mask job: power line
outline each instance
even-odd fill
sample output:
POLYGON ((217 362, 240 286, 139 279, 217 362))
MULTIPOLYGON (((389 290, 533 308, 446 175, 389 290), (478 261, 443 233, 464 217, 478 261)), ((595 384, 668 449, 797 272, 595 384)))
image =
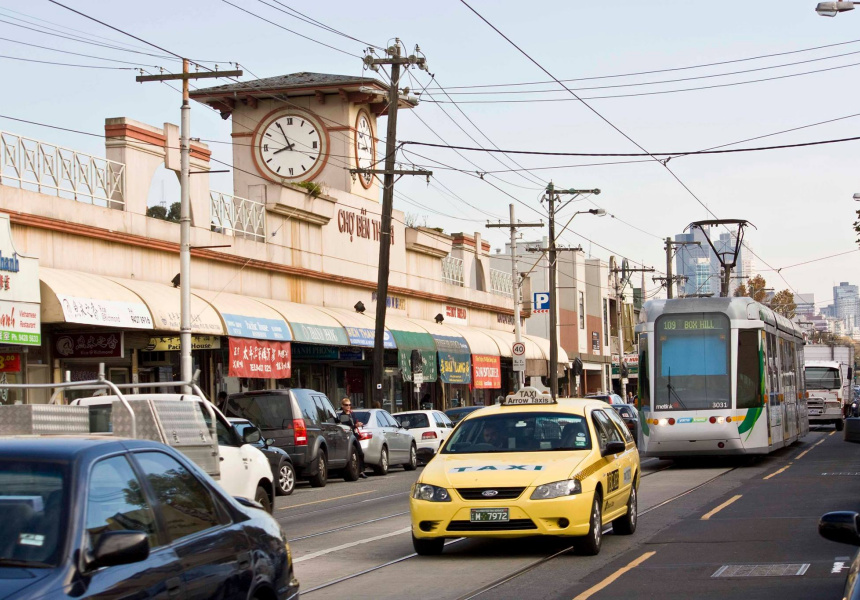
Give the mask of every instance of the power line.
POLYGON ((257 0, 260 2, 287 15, 300 20, 311 25, 322 29, 343 37, 380 50, 384 48, 361 40, 327 25, 301 12, 286 5, 278 0, 272 0, 276 4, 284 8, 280 8, 271 5, 263 0, 257 0))
POLYGON ((57 66, 106 70, 134 71, 139 69, 132 67, 117 67, 101 65, 87 65, 57 62, 18 57, 4 55, 0 55, 0 59, 4 59, 43 64, 57 66))
POLYGON ((0 40, 23 45, 74 56, 78 56, 100 60, 122 64, 141 66, 150 66, 154 68, 161 68, 156 65, 143 65, 139 62, 125 61, 122 60, 75 52, 67 50, 45 46, 8 38, 0 37, 0 40))

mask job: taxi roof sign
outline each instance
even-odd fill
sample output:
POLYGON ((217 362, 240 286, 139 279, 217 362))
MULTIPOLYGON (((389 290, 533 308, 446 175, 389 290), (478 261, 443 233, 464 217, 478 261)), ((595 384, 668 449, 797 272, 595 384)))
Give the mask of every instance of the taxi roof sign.
POLYGON ((503 406, 524 405, 534 405, 555 404, 557 403, 550 394, 543 392, 533 387, 525 387, 514 393, 507 395, 502 403, 503 406))

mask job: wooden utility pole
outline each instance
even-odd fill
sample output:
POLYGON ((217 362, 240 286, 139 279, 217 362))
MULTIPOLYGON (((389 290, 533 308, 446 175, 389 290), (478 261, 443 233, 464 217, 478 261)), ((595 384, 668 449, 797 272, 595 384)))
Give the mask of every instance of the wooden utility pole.
POLYGON ((661 281, 665 282, 667 290, 667 298, 670 299, 674 298, 673 289, 674 281, 685 281, 688 277, 681 275, 673 275, 673 262, 674 254, 673 247, 692 245, 701 246, 701 242, 695 242, 673 241, 670 237, 666 237, 664 246, 666 253, 666 272, 667 276, 665 278, 659 277, 652 278, 653 281, 661 281))
POLYGON ((375 169, 349 169, 352 174, 365 174, 384 175, 382 205, 375 329, 372 376, 373 389, 372 393, 373 401, 383 405, 384 344, 385 323, 389 274, 392 218, 395 175, 423 175, 429 178, 433 172, 424 170, 395 170, 397 118, 398 104, 400 100, 399 83, 402 67, 416 66, 426 71, 426 59, 413 55, 401 57, 400 40, 396 39, 395 44, 386 49, 387 58, 375 58, 371 53, 365 56, 364 62, 367 67, 378 71, 379 65, 391 65, 391 78, 388 96, 385 168, 381 170, 375 169))
MULTIPOLYGON (((189 178, 190 172, 190 125, 189 80, 196 79, 230 77, 237 77, 243 74, 242 70, 223 71, 189 72, 189 59, 183 59, 183 71, 178 74, 144 75, 135 77, 137 82, 161 82, 175 80, 182 80, 182 97, 180 131, 180 186, 181 190, 180 205, 180 310, 181 314, 180 335, 180 379, 184 382, 190 382, 193 376, 191 323, 191 277, 190 273, 191 257, 191 218, 189 178)), ((186 388, 189 393, 191 388, 186 388)))
MULTIPOLYGON (((515 343, 521 343, 522 339, 520 317, 520 289, 521 279, 518 271, 517 258, 517 228, 543 227, 543 223, 518 223, 515 219, 515 211, 514 204, 509 204, 510 222, 506 223, 487 224, 486 228, 510 228, 510 235, 512 272, 512 291, 514 307, 515 333, 515 343)), ((515 368, 515 387, 514 391, 518 391, 524 382, 523 377, 524 371, 517 371, 515 368)))
POLYGON ((626 399, 626 390, 627 378, 623 375, 624 365, 623 311, 623 291, 629 281, 629 277, 635 272, 654 272, 654 268, 629 268, 627 259, 623 259, 621 268, 615 267, 615 259, 614 256, 610 258, 610 270, 614 276, 616 299, 618 340, 619 360, 619 375, 621 396, 626 399))

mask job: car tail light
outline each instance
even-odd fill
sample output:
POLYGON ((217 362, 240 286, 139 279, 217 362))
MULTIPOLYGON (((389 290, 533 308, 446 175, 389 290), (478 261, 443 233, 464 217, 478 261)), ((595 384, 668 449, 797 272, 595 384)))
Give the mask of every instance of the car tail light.
POLYGON ((422 433, 422 440, 437 439, 437 435, 435 431, 428 431, 430 432, 426 432, 422 433))
POLYGON ((307 431, 304 419, 293 419, 294 437, 294 442, 296 446, 307 446, 308 441, 307 436, 307 431))
POLYGON ((361 429, 359 431, 359 440, 367 440, 372 439, 373 435, 372 432, 361 429))

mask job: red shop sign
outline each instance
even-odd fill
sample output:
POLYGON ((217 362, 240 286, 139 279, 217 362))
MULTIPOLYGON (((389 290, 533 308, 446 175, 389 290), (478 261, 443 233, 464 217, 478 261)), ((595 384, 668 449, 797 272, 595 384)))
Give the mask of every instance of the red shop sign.
POLYGON ((501 383, 500 356, 476 355, 472 355, 473 377, 473 387, 477 389, 501 389, 501 383))
POLYGON ((289 342, 281 342, 235 338, 229 338, 229 345, 230 361, 228 375, 234 377, 274 379, 291 378, 291 347, 289 342))
POLYGON ((16 353, 0 353, 0 372, 4 373, 11 372, 21 372, 21 355, 16 353))

